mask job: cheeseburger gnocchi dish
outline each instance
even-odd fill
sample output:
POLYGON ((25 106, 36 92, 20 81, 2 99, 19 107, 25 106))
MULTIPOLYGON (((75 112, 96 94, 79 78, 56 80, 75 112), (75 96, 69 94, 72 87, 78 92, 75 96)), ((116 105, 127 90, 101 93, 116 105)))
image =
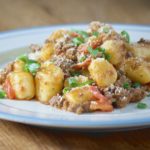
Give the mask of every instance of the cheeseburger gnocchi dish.
POLYGON ((133 102, 138 102, 138 107, 143 108, 147 107, 145 103, 140 102, 144 97, 149 95, 150 75, 150 42, 147 40, 141 39, 136 43, 131 43, 129 34, 124 30, 118 34, 110 25, 98 22, 91 22, 88 29, 82 30, 71 29, 66 30, 62 29, 53 32, 46 40, 42 46, 35 45, 31 45, 31 52, 17 57, 13 62, 11 62, 4 68, 0 72, 0 99, 5 98, 19 100, 36 100, 48 105, 76 113, 95 112, 93 111, 111 112, 115 108, 121 108, 133 102))

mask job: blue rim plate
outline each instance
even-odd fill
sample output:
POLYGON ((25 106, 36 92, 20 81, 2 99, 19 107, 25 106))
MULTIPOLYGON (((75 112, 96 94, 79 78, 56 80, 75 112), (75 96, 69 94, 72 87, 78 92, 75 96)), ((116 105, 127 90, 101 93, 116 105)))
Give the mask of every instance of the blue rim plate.
MULTIPOLYGON (((0 100, 0 118, 6 120, 28 124, 39 126, 60 128, 89 130, 91 131, 96 129, 101 131, 106 130, 120 130, 120 129, 124 130, 150 126, 150 99, 146 97, 143 101, 148 104, 148 108, 143 110, 136 109, 136 104, 130 104, 125 108, 117 109, 110 113, 104 113, 100 112, 92 113, 88 113, 79 115, 54 108, 40 103, 36 101, 28 101, 6 100, 0 100)), ((73 29, 77 28, 78 29, 83 29, 87 28, 87 24, 69 24, 67 25, 60 25, 44 27, 39 27, 28 29, 16 30, 5 32, 0 32, 0 67, 2 67, 7 63, 12 60, 17 56, 21 54, 29 51, 28 46, 33 43, 42 44, 47 37, 55 30, 62 28, 73 29)), ((119 33, 121 30, 125 30, 129 32, 132 41, 137 41, 142 37, 146 39, 150 39, 150 26, 132 25, 128 25, 114 24, 113 26, 119 33)))

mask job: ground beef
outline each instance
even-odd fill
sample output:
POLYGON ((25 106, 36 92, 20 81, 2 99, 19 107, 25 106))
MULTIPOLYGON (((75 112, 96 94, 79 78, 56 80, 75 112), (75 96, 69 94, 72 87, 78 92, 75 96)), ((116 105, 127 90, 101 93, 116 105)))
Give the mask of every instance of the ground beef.
POLYGON ((131 81, 128 77, 127 79, 127 76, 125 76, 124 72, 120 70, 117 71, 118 78, 116 82, 115 81, 115 86, 123 87, 124 82, 125 83, 129 83, 131 86, 131 81))
POLYGON ((57 95, 52 97, 49 102, 50 105, 58 108, 62 108, 63 106, 64 100, 61 95, 57 94, 57 95))
POLYGON ((8 74, 9 73, 13 70, 13 66, 14 62, 7 64, 7 66, 1 71, 0 72, 0 84, 3 84, 8 74))
POLYGON ((73 43, 68 43, 70 44, 61 45, 63 46, 56 47, 56 51, 55 51, 57 55, 58 55, 62 54, 66 56, 66 58, 70 59, 74 61, 77 60, 76 51, 77 53, 77 48, 76 47, 71 44, 73 43))
POLYGON ((120 107, 118 108, 124 107, 130 102, 136 102, 141 100, 146 96, 145 87, 141 86, 143 87, 136 88, 132 88, 131 85, 132 84, 130 79, 129 79, 124 75, 122 71, 119 71, 118 74, 118 79, 115 84, 116 85, 112 85, 106 88, 102 89, 102 91, 107 98, 111 100, 112 100, 113 104, 116 107, 120 107), (129 89, 125 89, 123 86, 124 83, 128 83, 130 87, 129 89))
POLYGON ((66 56, 62 55, 54 55, 51 60, 52 62, 63 70, 66 75, 70 75, 71 70, 71 66, 75 63, 70 59, 66 58, 66 56))
POLYGON ((122 87, 111 85, 112 86, 103 89, 102 91, 105 96, 112 101, 115 106, 120 108, 121 107, 125 107, 130 101, 129 91, 125 89, 122 87))
POLYGON ((90 27, 89 27, 92 32, 96 31, 100 28, 102 24, 100 22, 96 21, 90 23, 90 27))
POLYGON ((139 44, 143 44, 143 46, 148 45, 150 45, 150 40, 146 40, 142 38, 138 41, 139 44))
POLYGON ((140 88, 131 88, 130 91, 130 102, 137 102, 143 99, 146 95, 145 89, 142 87, 140 88))
POLYGON ((49 104, 54 107, 68 111, 77 113, 78 114, 85 112, 89 112, 90 110, 90 101, 85 102, 79 105, 75 105, 70 103, 61 96, 59 94, 55 96, 54 96, 50 99, 49 104))
POLYGON ((90 25, 88 32, 92 34, 94 31, 95 33, 95 31, 100 33, 100 36, 97 38, 99 45, 96 46, 98 46, 105 42, 107 40, 120 40, 125 41, 125 39, 119 34, 109 25, 104 23, 96 22, 92 22, 90 25), (106 28, 108 29, 108 32, 103 32, 103 29, 106 28))
POLYGON ((76 47, 72 47, 72 48, 67 49, 65 54, 66 58, 70 59, 74 61, 78 60, 77 59, 76 51, 78 51, 74 48, 76 47))

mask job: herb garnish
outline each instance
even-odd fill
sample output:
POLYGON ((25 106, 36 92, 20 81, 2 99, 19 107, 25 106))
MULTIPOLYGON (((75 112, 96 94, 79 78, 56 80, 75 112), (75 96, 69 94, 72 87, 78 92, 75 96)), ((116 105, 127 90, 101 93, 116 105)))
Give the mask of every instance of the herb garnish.
POLYGON ((132 86, 133 88, 137 88, 141 87, 141 84, 138 82, 136 82, 132 84, 132 86))
POLYGON ((129 44, 130 42, 130 37, 128 33, 128 31, 127 33, 124 29, 122 32, 121 30, 121 35, 124 39, 125 37, 125 39, 129 44))
POLYGON ((96 31, 92 33, 94 36, 98 37, 100 33, 96 31))
POLYGON ((0 90, 0 97, 1 99, 6 97, 6 95, 5 90, 4 92, 1 88, 0 90))
POLYGON ((86 56, 82 56, 79 61, 82 62, 85 60, 86 60, 86 56))
POLYGON ((147 104, 140 102, 137 104, 137 108, 142 109, 146 109, 147 108, 147 104))
POLYGON ((84 43, 84 39, 83 39, 79 37, 76 37, 72 39, 72 41, 75 46, 79 46, 80 44, 84 43))
POLYGON ((71 90, 71 88, 69 87, 65 87, 63 90, 63 94, 65 94, 71 90))
POLYGON ((103 27, 103 30, 101 30, 105 33, 109 33, 110 29, 107 27, 103 27))
POLYGON ((72 31, 77 33, 83 37, 85 39, 89 37, 88 33, 85 31, 81 30, 77 30, 73 29, 72 31))
POLYGON ((18 59, 24 62, 25 63, 24 70, 24 71, 32 73, 34 76, 40 67, 40 63, 37 62, 37 61, 29 59, 27 55, 25 54, 23 55, 18 57, 18 59))
POLYGON ((91 80, 88 80, 84 82, 81 83, 76 80, 76 79, 72 77, 68 79, 69 86, 64 88, 63 91, 64 94, 71 90, 71 88, 77 87, 81 87, 86 85, 90 85, 95 81, 91 80))
POLYGON ((123 88, 128 89, 130 88, 130 84, 127 82, 126 81, 123 85, 123 88))
POLYGON ((88 50, 89 51, 91 55, 95 57, 100 53, 102 54, 102 57, 109 61, 111 57, 110 54, 106 53, 104 48, 99 48, 93 49, 92 47, 88 47, 87 51, 88 50))
POLYGON ((98 55, 99 51, 99 49, 93 49, 92 47, 88 47, 87 49, 90 53, 91 55, 95 57, 96 56, 98 55))

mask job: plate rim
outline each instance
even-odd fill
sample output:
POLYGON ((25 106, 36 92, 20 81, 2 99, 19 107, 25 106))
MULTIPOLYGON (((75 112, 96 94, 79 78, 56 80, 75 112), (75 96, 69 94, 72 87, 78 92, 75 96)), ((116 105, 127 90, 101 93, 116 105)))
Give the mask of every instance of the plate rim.
MULTIPOLYGON (((56 24, 50 25, 36 26, 21 28, 12 29, 8 30, 0 31, 0 36, 7 35, 5 34, 10 34, 22 32, 27 32, 25 31, 30 32, 36 30, 50 28, 66 27, 73 26, 77 25, 77 26, 81 25, 85 26, 83 25, 87 26, 89 24, 87 23, 68 23, 64 24, 56 24)), ((109 23, 105 22, 108 24, 113 25, 111 26, 125 27, 132 28, 130 27, 135 28, 131 30, 137 29, 135 30, 146 30, 150 31, 150 25, 144 24, 131 24, 115 23, 109 23)))
MULTIPOLYGON (((150 118, 146 118, 140 119, 140 124, 138 119, 128 121, 126 120, 125 122, 123 121, 118 122, 112 126, 112 121, 108 122, 107 126, 99 123, 94 125, 95 124, 90 124, 88 123, 87 127, 86 125, 81 123, 81 122, 75 125, 71 124, 67 124, 63 123, 63 125, 61 124, 60 123, 61 120, 56 120, 34 117, 25 116, 13 114, 8 113, 0 111, 0 119, 2 119, 17 122, 34 125, 51 127, 60 128, 73 128, 92 129, 102 129, 106 128, 108 129, 123 128, 137 127, 146 126, 150 126, 150 118), (51 120, 51 124, 50 122, 51 120)), ((16 29, 5 31, 0 32, 0 39, 6 36, 6 38, 8 38, 7 35, 10 36, 8 35, 14 36, 23 32, 25 33, 35 31, 51 28, 56 28, 74 26, 79 25, 77 26, 83 25, 87 26, 87 23, 77 23, 73 24, 60 24, 48 26, 38 26, 30 28, 24 28, 16 29)), ((133 27, 135 30, 139 30, 143 32, 146 31, 150 32, 150 25, 131 24, 119 24, 111 23, 112 26, 117 26, 122 28, 123 27, 127 27, 131 29, 132 31, 133 27)), ((85 122, 84 120, 83 122, 85 122)))

